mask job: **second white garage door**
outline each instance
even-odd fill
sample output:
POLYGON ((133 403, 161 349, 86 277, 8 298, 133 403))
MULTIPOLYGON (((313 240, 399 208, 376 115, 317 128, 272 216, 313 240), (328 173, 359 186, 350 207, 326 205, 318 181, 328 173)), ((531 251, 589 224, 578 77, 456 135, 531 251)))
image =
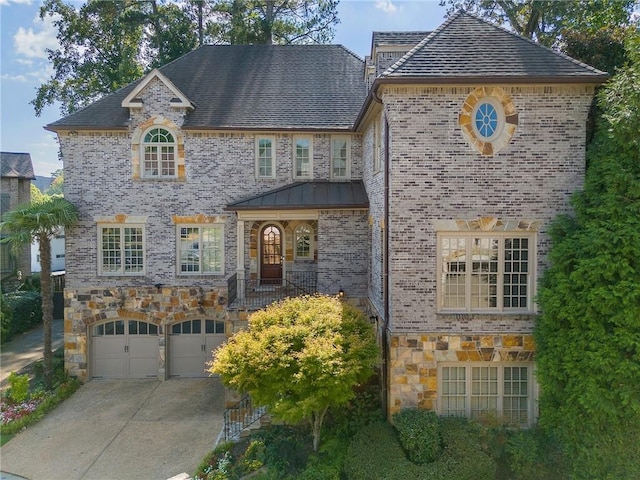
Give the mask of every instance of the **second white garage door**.
POLYGON ((185 377, 205 377, 209 376, 206 363, 212 360, 212 351, 226 340, 225 329, 225 322, 217 320, 203 319, 185 321, 172 325, 170 330, 169 361, 169 375, 185 377))

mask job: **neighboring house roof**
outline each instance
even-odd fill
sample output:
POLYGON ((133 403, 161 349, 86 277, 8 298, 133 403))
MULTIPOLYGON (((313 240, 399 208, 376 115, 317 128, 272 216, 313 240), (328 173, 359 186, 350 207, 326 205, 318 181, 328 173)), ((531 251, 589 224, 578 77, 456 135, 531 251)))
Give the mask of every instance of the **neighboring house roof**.
POLYGON ((467 13, 458 12, 419 43, 402 58, 380 76, 389 79, 427 79, 450 82, 454 80, 462 81, 479 80, 483 81, 558 82, 601 83, 609 76, 605 73, 553 50, 545 47, 467 13))
MULTIPOLYGON (((194 104, 194 109, 186 114, 183 129, 301 129, 346 130, 352 127, 366 95, 365 86, 362 80, 363 61, 342 46, 334 45, 237 45, 209 46, 201 47, 158 69, 180 92, 194 104)), ((70 115, 46 126, 49 130, 106 128, 111 129, 124 129, 128 128, 129 112, 121 103, 138 86, 139 80, 70 115)))
POLYGON ((314 181, 294 183, 253 197, 229 204, 225 209, 230 211, 247 210, 257 210, 310 209, 351 209, 368 208, 369 204, 367 195, 362 181, 341 182, 314 181))
POLYGON ((0 163, 1 177, 6 178, 15 178, 33 180, 35 177, 31 157, 29 153, 0 152, 0 163))

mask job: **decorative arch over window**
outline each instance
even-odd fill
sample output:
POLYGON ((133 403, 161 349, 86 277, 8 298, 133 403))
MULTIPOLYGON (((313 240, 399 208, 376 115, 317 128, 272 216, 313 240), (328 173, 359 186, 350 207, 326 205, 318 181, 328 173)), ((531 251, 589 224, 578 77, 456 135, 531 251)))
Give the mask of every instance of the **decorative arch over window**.
POLYGON ((476 89, 467 96, 459 116, 459 124, 465 136, 473 148, 484 156, 492 156, 507 145, 515 132, 518 122, 518 116, 510 96, 502 89, 498 87, 482 87, 476 89))
POLYGON ((143 123, 135 130, 132 139, 132 166, 134 179, 160 179, 164 180, 171 179, 185 180, 184 137, 171 121, 161 117, 155 117, 143 123))

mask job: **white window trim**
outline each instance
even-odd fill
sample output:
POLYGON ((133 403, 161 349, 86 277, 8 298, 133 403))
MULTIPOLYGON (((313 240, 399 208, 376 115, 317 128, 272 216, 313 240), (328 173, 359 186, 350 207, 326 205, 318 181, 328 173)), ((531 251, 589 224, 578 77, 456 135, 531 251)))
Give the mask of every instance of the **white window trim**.
POLYGON ((257 135, 255 139, 255 175, 257 179, 270 179, 276 177, 276 137, 272 135, 257 135), (260 175, 260 158, 259 153, 260 147, 259 145, 261 140, 270 140, 272 146, 271 167, 271 175, 260 175))
MULTIPOLYGON (((146 241, 146 224, 128 223, 117 223, 112 224, 106 223, 98 223, 97 227, 98 249, 97 262, 98 276, 107 276, 130 277, 142 276, 146 275, 147 262, 146 257, 147 252, 146 241), (142 232, 143 267, 141 271, 131 272, 126 272, 123 267, 123 270, 118 272, 104 271, 103 254, 103 228, 119 228, 121 232, 121 240, 124 228, 140 228, 142 232)), ((121 247, 121 253, 124 253, 124 247, 121 247)))
POLYGON ((437 412, 441 415, 447 415, 443 403, 443 368, 454 367, 458 368, 462 367, 466 369, 465 380, 466 387, 464 396, 465 398, 466 417, 471 419, 472 377, 472 367, 497 367, 498 371, 497 386, 498 388, 496 396, 497 402, 497 416, 499 420, 503 420, 504 380, 504 367, 525 367, 528 369, 527 374, 527 381, 528 389, 527 396, 528 400, 527 405, 527 410, 528 421, 526 425, 518 425, 521 426, 531 426, 535 423, 536 417, 536 407, 538 399, 538 388, 535 378, 535 367, 534 362, 445 362, 438 365, 437 373, 438 379, 437 412))
POLYGON ((313 180, 313 136, 307 135, 293 135, 293 151, 292 155, 293 159, 293 178, 301 180, 313 180), (301 139, 308 140, 309 144, 309 176, 300 176, 296 174, 297 168, 297 141, 301 139))
POLYGON ((178 178, 178 167, 179 163, 178 158, 178 136, 174 130, 163 125, 154 125, 144 130, 140 138, 140 178, 147 180, 160 179, 174 179, 178 178), (150 175, 145 173, 145 147, 149 145, 156 145, 160 146, 164 145, 173 147, 173 151, 174 175, 161 175, 162 167, 161 168, 162 161, 160 157, 158 160, 158 175, 150 175), (161 129, 166 131, 173 136, 173 143, 169 143, 165 144, 161 143, 153 143, 149 144, 145 142, 145 139, 150 130, 161 129))
POLYGON ((503 105, 496 98, 487 96, 479 100, 473 108, 471 112, 472 128, 477 138, 484 142, 492 142, 502 135, 502 133, 505 127, 505 114, 503 105), (481 134, 477 127, 476 120, 476 115, 479 108, 484 104, 490 104, 495 109, 497 116, 497 122, 495 131, 491 136, 487 137, 481 134))
MULTIPOLYGON (((536 308, 534 300, 536 291, 537 241, 537 235, 533 232, 512 231, 490 232, 468 231, 470 232, 454 231, 450 232, 437 232, 437 271, 436 275, 437 291, 437 311, 443 313, 534 313, 536 308), (463 238, 470 240, 477 238, 497 238, 501 242, 498 251, 498 274, 496 295, 498 306, 479 309, 471 307, 471 270, 466 269, 465 282, 465 308, 444 307, 442 303, 443 299, 443 276, 442 237, 447 238, 463 238), (527 308, 504 308, 503 301, 504 247, 504 238, 528 238, 529 244, 527 299, 527 308)), ((467 248, 471 247, 471 241, 467 241, 467 248)))
POLYGON ((351 150, 352 146, 351 141, 351 136, 347 135, 331 135, 330 152, 330 175, 332 180, 351 180, 351 150), (346 138, 347 147, 346 151, 347 155, 346 162, 346 176, 338 176, 334 175, 334 150, 333 145, 335 140, 345 140, 346 138))
POLYGON ((315 247, 314 242, 315 232, 313 228, 310 224, 306 223, 301 223, 294 228, 293 236, 294 248, 294 259, 299 260, 313 260, 314 258, 315 247), (309 256, 299 256, 297 250, 297 241, 298 233, 298 228, 306 226, 310 230, 309 249, 309 256))
MULTIPOLYGON (((225 271, 225 231, 223 223, 209 224, 177 223, 176 226, 176 270, 178 276, 217 276, 224 275, 225 271), (202 270, 202 261, 199 262, 199 266, 200 270, 196 272, 186 272, 182 271, 180 240, 181 240, 181 228, 199 228, 199 236, 201 237, 203 228, 208 228, 220 230, 221 234, 220 236, 221 240, 220 250, 221 254, 221 270, 213 272, 209 271, 206 272, 202 270)), ((200 244, 202 243, 200 239, 200 244)))

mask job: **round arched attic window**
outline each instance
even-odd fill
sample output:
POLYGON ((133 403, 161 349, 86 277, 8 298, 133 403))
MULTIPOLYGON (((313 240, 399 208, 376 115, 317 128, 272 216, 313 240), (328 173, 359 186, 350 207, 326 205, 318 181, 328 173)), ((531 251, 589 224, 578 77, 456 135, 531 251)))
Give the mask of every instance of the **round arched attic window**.
POLYGON ((482 156, 491 156, 506 146, 515 132, 518 122, 518 116, 510 96, 499 87, 480 87, 470 93, 466 99, 459 117, 459 124, 465 136, 473 148, 477 150, 482 156))

